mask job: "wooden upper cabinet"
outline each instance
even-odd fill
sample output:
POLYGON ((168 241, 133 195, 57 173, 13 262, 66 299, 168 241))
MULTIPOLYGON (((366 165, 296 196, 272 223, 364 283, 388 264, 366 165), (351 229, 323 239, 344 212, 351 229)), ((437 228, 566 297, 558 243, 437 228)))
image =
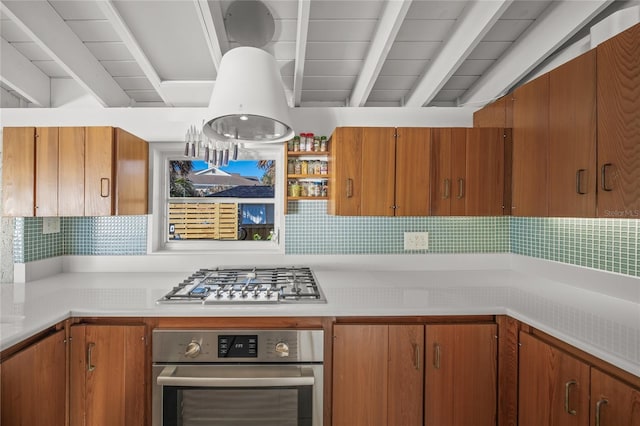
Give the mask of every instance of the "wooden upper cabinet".
POLYGON ((361 167, 362 171, 361 194, 361 215, 370 216, 393 216, 395 203, 394 199, 396 166, 395 161, 395 128, 364 127, 363 130, 361 167))
POLYGON ((115 215, 139 215, 148 213, 148 142, 119 128, 115 128, 115 186, 114 191, 116 195, 115 204, 115 215))
POLYGON ((362 179, 362 170, 361 166, 362 148, 363 128, 351 127, 342 127, 335 129, 330 142, 332 148, 329 158, 329 181, 328 194, 329 198, 328 209, 329 214, 349 216, 356 216, 361 214, 360 196, 362 189, 361 183, 362 179))
POLYGON ((511 94, 507 94, 491 103, 486 105, 481 109, 475 112, 473 116, 473 127, 510 128, 513 126, 513 98, 511 94))
POLYGON ((58 216, 58 185, 59 163, 59 139, 58 128, 54 127, 47 128, 36 128, 35 143, 36 166, 35 175, 36 184, 35 193, 35 212, 36 216, 58 216))
POLYGON ((84 201, 85 175, 85 145, 84 143, 85 127, 62 127, 58 129, 59 147, 58 193, 58 214, 61 216, 85 216, 84 201))
POLYGON ((432 128, 432 150, 431 161, 432 165, 431 180, 431 215, 465 215, 465 198, 464 200, 466 173, 466 128, 432 128))
POLYGON ((431 128, 397 128, 395 159, 396 163, 395 170, 395 216, 426 216, 430 214, 431 136, 431 128))
POLYGON ((112 127, 86 127, 85 132, 85 216, 106 216, 114 214, 115 209, 114 188, 115 167, 113 167, 114 151, 114 136, 112 127))
POLYGON ((551 71, 549 75, 549 149, 548 216, 594 217, 596 212, 596 70, 596 51, 592 50, 551 71))
POLYGON ((499 216, 504 214, 505 176, 505 142, 508 135, 503 128, 471 128, 466 130, 466 162, 465 179, 462 184, 458 183, 457 191, 462 193, 465 204, 465 215, 476 216, 499 216))
POLYGON ((497 421, 497 326, 493 324, 454 324, 452 325, 426 325, 426 336, 425 390, 424 397, 425 425, 469 426, 495 426, 497 421))
POLYGON ((34 216, 35 194, 35 127, 4 127, 3 132, 2 195, 2 207, 4 216, 18 216, 29 217, 34 216))
POLYGON ((137 426, 145 424, 146 400, 146 350, 144 325, 75 325, 71 327, 70 374, 70 426, 137 426))
POLYGON ((556 426, 585 426, 589 424, 589 393, 590 373, 589 366, 568 354, 526 333, 520 332, 519 364, 519 426, 537 426, 541 425, 556 426))
POLYGON ((613 38, 597 46, 597 97, 598 131, 598 189, 597 212, 599 217, 617 217, 636 218, 640 217, 640 33, 640 23, 613 38))
POLYGON ((546 74, 514 90, 513 138, 512 189, 512 214, 516 216, 548 216, 547 197, 547 167, 549 136, 549 115, 548 111, 549 97, 549 75, 546 74))
POLYGON ((66 358, 65 331, 59 331, 30 346, 0 364, 0 423, 4 426, 35 425, 51 425, 60 426, 65 425, 66 408, 66 379, 67 375, 66 358))
POLYGON ((640 390, 632 387, 617 379, 595 368, 591 368, 591 426, 634 426, 640 424, 640 390))

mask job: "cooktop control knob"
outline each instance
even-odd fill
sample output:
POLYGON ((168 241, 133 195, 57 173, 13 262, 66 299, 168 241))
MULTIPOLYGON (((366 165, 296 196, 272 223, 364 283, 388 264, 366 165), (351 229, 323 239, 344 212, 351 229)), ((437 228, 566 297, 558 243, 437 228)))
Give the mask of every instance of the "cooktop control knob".
POLYGON ((282 342, 278 342, 275 346, 275 351, 277 356, 282 357, 288 357, 289 355, 289 348, 288 343, 280 341, 282 342))
POLYGON ((199 342, 195 341, 191 341, 187 346, 185 352, 185 356, 187 357, 194 358, 198 356, 200 354, 201 350, 201 346, 199 342))

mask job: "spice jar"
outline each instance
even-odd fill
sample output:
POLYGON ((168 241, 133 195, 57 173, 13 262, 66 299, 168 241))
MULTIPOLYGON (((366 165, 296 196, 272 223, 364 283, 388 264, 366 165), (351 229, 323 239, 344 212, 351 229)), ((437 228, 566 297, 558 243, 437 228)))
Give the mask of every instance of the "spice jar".
POLYGON ((320 151, 322 152, 326 152, 327 150, 327 137, 325 136, 321 136, 320 139, 320 151))
POLYGON ((305 175, 309 174, 308 167, 308 161, 301 161, 301 167, 300 174, 305 175))
POLYGON ((295 160, 294 167, 294 174, 301 174, 301 163, 299 160, 295 160))
POLYGON ((293 151, 296 152, 300 151, 300 136, 294 136, 293 141, 293 151))

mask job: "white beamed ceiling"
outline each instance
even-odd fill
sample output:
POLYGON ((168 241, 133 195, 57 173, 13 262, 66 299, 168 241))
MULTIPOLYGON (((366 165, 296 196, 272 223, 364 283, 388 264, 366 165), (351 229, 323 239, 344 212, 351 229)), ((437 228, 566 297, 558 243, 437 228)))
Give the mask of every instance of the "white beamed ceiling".
MULTIPOLYGON (((613 2, 609 0, 473 0, 265 0, 275 23, 274 37, 262 48, 276 57, 291 106, 411 107, 430 106, 456 107, 463 105, 481 106, 511 89, 567 43, 575 35, 613 11, 639 1, 613 2)), ((0 0, 0 34, 3 48, 0 64, 0 87, 29 106, 42 107, 60 106, 60 101, 49 97, 66 98, 51 88, 70 87, 83 91, 105 107, 207 107, 221 55, 240 44, 226 31, 224 16, 232 0, 45 0, 15 1, 0 0), (76 84, 51 84, 54 79, 74 80, 76 84)))

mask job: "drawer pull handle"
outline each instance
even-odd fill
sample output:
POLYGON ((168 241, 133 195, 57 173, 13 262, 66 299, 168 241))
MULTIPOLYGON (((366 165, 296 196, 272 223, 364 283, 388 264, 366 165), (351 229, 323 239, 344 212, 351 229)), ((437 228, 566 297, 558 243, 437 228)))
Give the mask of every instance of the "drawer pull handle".
POLYGON ((95 370, 96 366, 94 364, 93 366, 92 358, 92 354, 93 350, 95 347, 95 343, 91 342, 92 343, 88 343, 87 352, 87 371, 91 372, 95 370))
POLYGON ((607 192, 612 191, 612 188, 608 187, 608 186, 606 182, 607 169, 613 165, 610 163, 606 163, 602 165, 601 170, 601 186, 602 190, 607 192))
POLYGON ((580 195, 585 195, 588 193, 582 191, 582 177, 583 175, 586 171, 586 169, 579 169, 576 173, 576 193, 580 195))
POLYGON ((459 200, 463 198, 464 196, 464 180, 463 178, 459 178, 458 181, 458 187, 459 185, 457 199, 459 200))
POLYGON ((415 360, 414 365, 416 370, 420 371, 420 349, 418 344, 413 344, 414 348, 414 352, 415 360))
POLYGON ((100 193, 101 197, 105 198, 109 197, 110 193, 110 179, 108 178, 101 178, 101 191, 100 193))
POLYGON ((438 343, 434 343, 434 368, 436 369, 440 369, 441 353, 440 345, 438 343))
POLYGON ((448 199, 450 195, 450 179, 446 178, 445 180, 444 178, 444 189, 442 198, 444 199, 448 199))
POLYGON ((601 426, 601 415, 602 405, 604 405, 608 404, 608 400, 606 399, 600 399, 596 404, 595 425, 596 426, 601 426))
POLYGON ((565 383, 565 395, 564 406, 565 412, 571 415, 575 415, 577 414, 576 410, 572 409, 571 410, 569 406, 570 404, 569 399, 570 394, 570 390, 572 386, 577 385, 577 383, 575 380, 571 380, 565 383))
POLYGON ((347 198, 351 198, 353 195, 353 179, 349 178, 348 178, 346 182, 346 196, 347 198))

